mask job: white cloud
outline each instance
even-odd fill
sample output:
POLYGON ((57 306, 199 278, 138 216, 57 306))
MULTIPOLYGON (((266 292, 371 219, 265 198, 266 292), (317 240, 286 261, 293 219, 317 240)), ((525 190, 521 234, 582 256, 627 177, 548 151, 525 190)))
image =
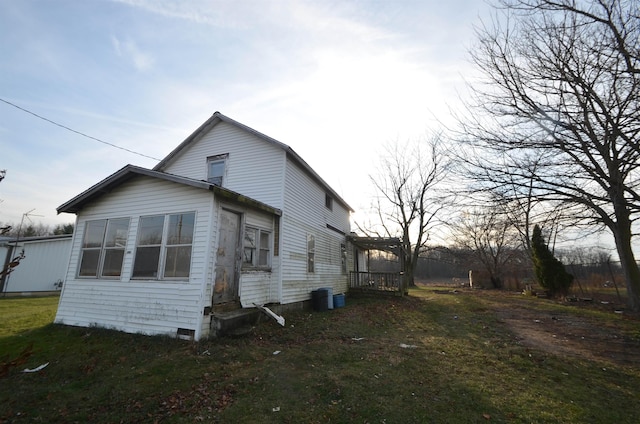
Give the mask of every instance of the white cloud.
POLYGON ((152 55, 141 50, 133 40, 127 40, 123 42, 119 40, 116 36, 112 36, 112 44, 117 55, 131 62, 137 71, 148 71, 154 66, 154 59, 152 55))

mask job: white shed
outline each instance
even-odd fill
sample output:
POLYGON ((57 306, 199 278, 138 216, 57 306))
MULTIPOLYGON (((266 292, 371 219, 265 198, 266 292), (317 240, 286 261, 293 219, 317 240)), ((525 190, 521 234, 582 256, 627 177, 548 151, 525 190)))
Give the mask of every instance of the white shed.
POLYGON ((3 268, 15 257, 19 255, 24 249, 24 257, 11 273, 0 277, 0 292, 8 294, 38 294, 48 292, 55 292, 60 290, 65 277, 68 265, 72 239, 72 235, 60 235, 56 236, 26 237, 18 240, 10 239, 0 243, 0 258, 3 268))

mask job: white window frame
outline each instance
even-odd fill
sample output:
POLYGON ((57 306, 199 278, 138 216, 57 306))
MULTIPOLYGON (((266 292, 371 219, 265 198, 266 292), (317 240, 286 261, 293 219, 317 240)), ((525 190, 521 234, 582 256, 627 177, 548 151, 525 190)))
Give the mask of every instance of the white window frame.
POLYGON ((195 233, 196 219, 196 212, 191 211, 157 215, 149 215, 139 217, 138 226, 138 233, 136 238, 135 255, 133 261, 131 273, 131 278, 135 280, 188 280, 191 272, 191 266, 195 233), (177 243, 170 241, 169 237, 171 226, 171 218, 178 216, 192 216, 193 221, 192 230, 190 237, 190 242, 185 242, 181 240, 177 243), (188 268, 186 275, 172 276, 167 276, 168 255, 171 250, 189 247, 188 262, 188 268), (157 264, 154 275, 136 275, 136 261, 140 256, 140 250, 146 248, 159 248, 158 255, 157 264), (143 219, 147 219, 160 218, 161 216, 163 220, 161 238, 159 243, 142 244, 140 239, 142 235, 140 230, 143 219))
POLYGON ((272 239, 272 233, 271 231, 248 225, 244 228, 243 238, 242 269, 249 269, 247 268, 270 270, 271 266, 272 251, 271 247, 272 239), (251 231, 255 233, 255 238, 253 241, 253 245, 251 245, 251 240, 246 234, 251 231), (266 253, 266 263, 260 263, 261 253, 266 253), (263 246, 263 240, 266 235, 266 247, 263 246))
POLYGON ((228 154, 223 154, 207 157, 207 180, 208 182, 222 187, 226 177, 227 165, 228 154), (222 164, 222 171, 220 175, 211 176, 211 166, 215 164, 222 164))
POLYGON ((78 278, 97 279, 120 279, 122 275, 122 271, 124 263, 124 259, 130 226, 130 218, 126 217, 120 217, 118 218, 91 220, 85 222, 84 231, 77 271, 78 278), (121 261, 119 273, 111 275, 105 275, 105 271, 104 267, 107 254, 114 252, 121 252, 121 261), (101 235, 101 241, 100 246, 85 247, 87 240, 87 236, 89 233, 89 227, 102 222, 101 235), (98 252, 98 256, 96 264, 96 272, 90 275, 82 273, 84 256, 89 252, 98 252), (122 232, 118 233, 118 229, 116 227, 113 240, 108 240, 107 237, 113 229, 112 225, 117 225, 118 220, 124 222, 126 219, 126 229, 122 232))

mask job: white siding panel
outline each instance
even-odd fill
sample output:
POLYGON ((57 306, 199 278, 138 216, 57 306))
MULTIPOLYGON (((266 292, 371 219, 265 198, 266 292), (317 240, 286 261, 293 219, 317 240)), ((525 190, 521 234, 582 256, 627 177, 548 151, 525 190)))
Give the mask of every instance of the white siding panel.
POLYGON ((240 297, 242 307, 254 307, 254 303, 260 305, 270 303, 272 286, 271 272, 259 271, 244 271, 241 273, 240 284, 240 297))
POLYGON ((211 229, 213 194, 208 191, 148 177, 137 177, 115 189, 81 211, 78 217, 67 274, 55 322, 81 326, 97 325, 129 332, 138 332, 148 334, 176 334, 178 327, 196 331, 196 339, 207 334, 201 334, 205 286, 210 273, 209 252, 213 239, 211 229), (146 281, 130 279, 134 255, 139 216, 196 211, 190 277, 182 281, 146 281), (76 278, 81 245, 86 222, 90 220, 121 217, 131 218, 122 276, 119 280, 76 278))
POLYGON ((286 168, 285 191, 285 201, 282 220, 282 287, 281 302, 285 304, 310 299, 312 290, 322 287, 332 287, 334 293, 346 292, 348 285, 347 275, 342 272, 342 261, 340 245, 347 242, 345 234, 350 232, 349 213, 334 201, 332 211, 325 207, 325 191, 295 164, 288 162, 286 168), (315 272, 307 273, 307 234, 312 234, 315 238, 315 272), (327 227, 329 225, 344 233, 342 234, 327 227))
MULTIPOLYGON (((69 260, 72 239, 70 238, 54 239, 21 242, 19 247, 14 249, 13 256, 17 256, 24 247, 25 257, 6 279, 5 292, 24 292, 53 291, 57 289, 54 283, 64 280, 69 260)), ((0 256, 3 264, 5 256, 0 256)))
POLYGON ((276 208, 282 208, 283 188, 282 183, 283 169, 285 165, 285 153, 281 148, 225 122, 221 122, 199 140, 191 145, 162 171, 205 181, 207 177, 206 157, 224 154, 228 154, 223 182, 223 187, 260 201, 276 208))

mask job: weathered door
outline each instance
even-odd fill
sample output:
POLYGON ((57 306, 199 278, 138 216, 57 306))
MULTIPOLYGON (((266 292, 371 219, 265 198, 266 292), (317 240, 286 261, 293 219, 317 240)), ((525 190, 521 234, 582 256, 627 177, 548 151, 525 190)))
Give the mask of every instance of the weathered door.
POLYGON ((241 219, 240 215, 234 212, 222 209, 219 223, 219 238, 215 270, 215 279, 213 299, 214 304, 229 302, 238 300, 238 290, 239 272, 241 256, 240 249, 240 227, 241 219))

